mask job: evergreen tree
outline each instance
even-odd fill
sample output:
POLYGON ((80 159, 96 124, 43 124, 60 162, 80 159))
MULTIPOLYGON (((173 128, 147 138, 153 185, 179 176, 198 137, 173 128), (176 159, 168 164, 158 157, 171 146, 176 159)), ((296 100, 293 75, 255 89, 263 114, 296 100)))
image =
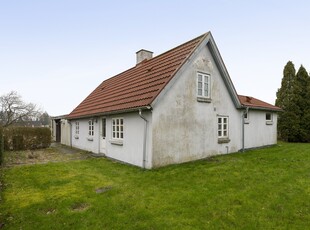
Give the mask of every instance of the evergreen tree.
POLYGON ((276 106, 282 107, 283 112, 279 114, 278 125, 278 129, 279 137, 283 140, 292 142, 297 141, 296 138, 298 136, 299 124, 296 112, 297 108, 298 109, 294 103, 295 99, 294 97, 295 91, 294 87, 295 81, 295 75, 296 73, 294 65, 290 60, 284 68, 282 81, 281 84, 281 88, 277 92, 276 106))
POLYGON ((299 132, 297 136, 297 140, 300 142, 306 142, 310 141, 309 133, 310 131, 310 120, 309 122, 310 115, 309 117, 310 106, 309 81, 309 76, 305 68, 301 65, 301 66, 298 71, 296 77, 294 89, 294 102, 298 108, 296 112, 298 118, 299 124, 299 132))

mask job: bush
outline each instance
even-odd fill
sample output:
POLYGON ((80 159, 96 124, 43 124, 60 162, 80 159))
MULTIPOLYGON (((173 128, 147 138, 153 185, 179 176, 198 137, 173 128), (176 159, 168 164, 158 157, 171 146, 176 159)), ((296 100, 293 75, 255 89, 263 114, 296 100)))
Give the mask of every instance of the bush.
POLYGON ((4 136, 4 149, 7 150, 24 150, 33 149, 46 148, 50 146, 51 142, 51 133, 49 128, 27 127, 11 127, 3 130, 4 136))
POLYGON ((3 134, 3 129, 0 125, 0 165, 2 164, 3 160, 4 145, 3 134))

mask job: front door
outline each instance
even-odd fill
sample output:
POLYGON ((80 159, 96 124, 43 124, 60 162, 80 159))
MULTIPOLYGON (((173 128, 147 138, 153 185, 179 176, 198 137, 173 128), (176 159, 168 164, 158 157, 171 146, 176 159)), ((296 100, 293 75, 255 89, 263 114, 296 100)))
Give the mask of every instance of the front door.
POLYGON ((101 120, 100 137, 100 153, 105 154, 106 152, 106 118, 102 118, 101 120))

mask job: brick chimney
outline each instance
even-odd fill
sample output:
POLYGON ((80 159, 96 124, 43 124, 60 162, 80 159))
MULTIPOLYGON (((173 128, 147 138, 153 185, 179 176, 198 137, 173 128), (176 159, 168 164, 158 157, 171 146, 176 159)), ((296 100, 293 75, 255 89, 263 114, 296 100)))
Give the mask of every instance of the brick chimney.
POLYGON ((151 59, 153 56, 153 52, 146 50, 142 49, 136 52, 136 64, 138 64, 146 59, 147 60, 151 59))

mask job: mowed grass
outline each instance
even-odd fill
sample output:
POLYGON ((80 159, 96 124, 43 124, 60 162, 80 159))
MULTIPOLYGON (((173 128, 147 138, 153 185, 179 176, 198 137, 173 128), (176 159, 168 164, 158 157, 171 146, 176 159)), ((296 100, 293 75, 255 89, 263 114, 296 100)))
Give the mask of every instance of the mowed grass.
POLYGON ((104 159, 91 159, 57 163, 2 168, 0 172, 4 186, 0 203, 0 224, 4 222, 4 229, 309 229, 310 217, 310 144, 293 144, 281 143, 274 147, 215 157, 195 162, 175 165, 153 170, 145 170, 104 159))

